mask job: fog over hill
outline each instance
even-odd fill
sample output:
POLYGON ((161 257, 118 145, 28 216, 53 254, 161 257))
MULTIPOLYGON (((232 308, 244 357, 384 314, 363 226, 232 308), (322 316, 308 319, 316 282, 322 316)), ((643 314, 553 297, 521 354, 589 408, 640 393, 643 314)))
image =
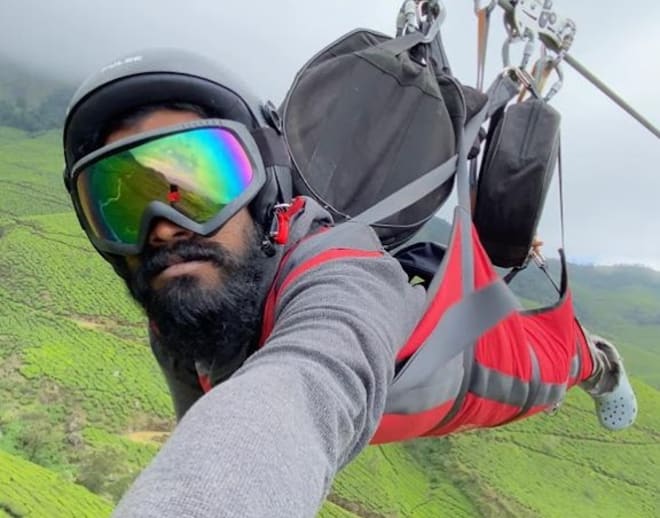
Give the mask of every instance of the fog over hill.
MULTIPOLYGON (((143 0, 138 4, 128 0, 106 3, 83 0, 65 0, 54 2, 23 0, 3 3, 0 15, 0 52, 18 62, 68 82, 74 82, 122 54, 153 46, 183 46, 212 56, 238 72, 263 97, 281 101, 296 70, 320 48, 350 29, 361 26, 392 33, 400 0, 369 1, 365 0, 337 0, 332 2, 256 1, 245 4, 192 0, 184 5, 173 0, 143 0)), ((564 87, 552 103, 562 112, 568 257, 577 262, 643 264, 660 269, 660 240, 656 239, 660 224, 660 206, 657 202, 660 180, 654 164, 660 163, 660 146, 655 138, 566 65, 564 87)), ((660 105, 657 101, 658 67, 644 66, 660 54, 660 34, 657 30, 660 4, 651 0, 643 0, 630 4, 586 0, 579 2, 556 0, 553 7, 576 21, 578 32, 571 53, 658 126, 660 122, 660 105)), ((449 13, 442 29, 454 72, 465 83, 474 85, 476 44, 473 2, 446 2, 449 13)), ((551 189, 539 232, 552 252, 559 247, 560 239, 556 180, 551 189)), ((501 68, 500 50, 504 35, 500 13, 493 16, 487 75, 490 80, 501 68)))

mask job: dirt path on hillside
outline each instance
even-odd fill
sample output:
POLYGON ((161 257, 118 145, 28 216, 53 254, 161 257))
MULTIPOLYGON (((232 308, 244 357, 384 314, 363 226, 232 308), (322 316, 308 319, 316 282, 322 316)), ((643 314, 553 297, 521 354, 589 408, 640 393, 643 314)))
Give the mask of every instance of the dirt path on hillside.
POLYGON ((145 444, 161 444, 165 442, 170 435, 168 432, 150 431, 139 431, 130 433, 124 435, 124 437, 135 442, 145 444))

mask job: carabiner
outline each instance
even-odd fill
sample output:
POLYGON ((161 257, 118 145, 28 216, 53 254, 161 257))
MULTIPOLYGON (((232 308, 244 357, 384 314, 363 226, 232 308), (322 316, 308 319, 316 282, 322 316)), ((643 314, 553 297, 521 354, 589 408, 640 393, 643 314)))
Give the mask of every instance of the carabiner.
POLYGON ((512 68, 510 60, 510 48, 512 44, 516 41, 516 38, 510 34, 505 40, 502 49, 502 61, 504 69, 512 68))
POLYGON ((549 56, 548 52, 544 44, 541 44, 541 56, 534 66, 534 82, 537 90, 541 95, 544 90, 548 79, 553 72, 556 72, 558 78, 553 84, 544 99, 547 102, 555 96, 563 86, 564 73, 560 65, 565 55, 564 51, 559 52, 554 58, 549 56))
POLYGON ((518 82, 521 86, 518 98, 518 102, 521 102, 524 98, 527 91, 536 98, 540 98, 539 93, 534 83, 534 79, 528 71, 517 67, 506 67, 502 74, 507 75, 518 82))
POLYGON ((418 3, 418 19, 420 23, 420 26, 425 34, 423 42, 428 44, 433 42, 438 36, 441 26, 445 20, 447 15, 447 11, 441 0, 423 0, 418 3))
POLYGON ((553 84, 544 99, 547 103, 560 91, 563 85, 564 75, 561 66, 558 64, 554 64, 553 68, 556 73, 558 77, 557 81, 553 84))
POLYGON ((404 35, 419 30, 418 5, 418 0, 405 0, 400 9, 397 19, 397 36, 404 35))
POLYGON ((524 41, 525 45, 520 66, 523 69, 527 67, 537 45, 538 40, 535 34, 531 31, 527 31, 523 34, 520 34, 516 28, 510 25, 504 24, 508 34, 503 45, 502 54, 503 66, 506 68, 511 66, 510 57, 510 49, 512 44, 524 41))
POLYGON ((524 38, 526 41, 525 46, 523 51, 523 55, 520 67, 522 69, 526 69, 530 61, 536 47, 536 43, 537 43, 535 35, 532 33, 528 33, 524 38))
POLYGON ((441 0, 420 0, 417 5, 418 13, 418 19, 422 22, 427 22, 429 16, 432 16, 435 21, 440 25, 445 21, 447 14, 447 10, 441 0))

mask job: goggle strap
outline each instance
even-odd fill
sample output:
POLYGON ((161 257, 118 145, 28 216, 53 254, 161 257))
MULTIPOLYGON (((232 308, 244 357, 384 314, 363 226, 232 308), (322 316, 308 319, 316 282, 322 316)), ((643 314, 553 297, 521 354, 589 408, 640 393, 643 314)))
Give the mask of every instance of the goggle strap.
POLYGON ((291 163, 288 151, 283 139, 279 133, 274 129, 270 127, 262 127, 250 132, 255 141, 259 149, 265 167, 276 166, 290 167, 291 163))

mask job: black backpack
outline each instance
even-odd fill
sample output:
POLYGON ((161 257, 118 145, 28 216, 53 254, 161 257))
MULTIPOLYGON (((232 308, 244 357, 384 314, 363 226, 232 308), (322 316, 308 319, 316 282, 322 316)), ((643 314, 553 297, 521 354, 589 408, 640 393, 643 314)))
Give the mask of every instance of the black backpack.
POLYGON ((557 154, 559 116, 542 100, 532 100, 506 107, 521 88, 515 77, 502 74, 485 94, 462 84, 448 72, 438 35, 429 36, 416 32, 394 38, 369 30, 356 30, 339 38, 308 61, 298 73, 280 110, 282 130, 293 164, 293 193, 312 196, 331 212, 337 222, 355 219, 371 223, 386 248, 392 249, 408 241, 444 204, 451 193, 460 163, 478 157, 485 132, 480 128, 487 119, 492 119, 479 178, 472 187, 472 208, 477 229, 491 259, 497 266, 516 266, 525 262, 540 216, 557 154))

